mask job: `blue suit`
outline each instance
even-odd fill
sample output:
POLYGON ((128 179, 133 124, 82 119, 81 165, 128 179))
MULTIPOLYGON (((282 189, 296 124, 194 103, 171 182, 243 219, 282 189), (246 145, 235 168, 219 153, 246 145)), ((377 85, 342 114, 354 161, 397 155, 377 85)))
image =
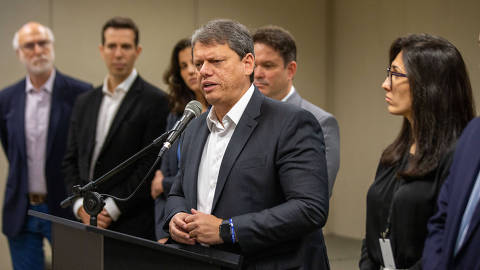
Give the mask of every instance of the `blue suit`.
POLYGON ((458 142, 452 165, 450 169, 450 174, 444 184, 439 195, 438 202, 438 211, 430 220, 428 226, 428 234, 423 253, 423 269, 434 269, 438 270, 447 269, 480 269, 480 204, 476 207, 465 239, 457 254, 453 255, 461 221, 473 187, 479 172, 480 164, 480 118, 476 118, 469 123, 458 142))
MULTIPOLYGON (((7 237, 14 237, 20 233, 25 222, 29 205, 28 196, 28 174, 25 135, 25 117, 26 85, 25 78, 17 83, 4 89, 0 93, 0 137, 9 165, 3 208, 3 216, 2 220, 3 232, 7 237)), ((66 147, 71 111, 77 96, 92 87, 89 85, 64 75, 57 71, 53 87, 47 139, 47 148, 45 164, 45 171, 47 191, 47 202, 50 214, 65 217, 72 217, 72 209, 63 209, 58 205, 66 196, 66 191, 61 170, 61 164, 66 147)))

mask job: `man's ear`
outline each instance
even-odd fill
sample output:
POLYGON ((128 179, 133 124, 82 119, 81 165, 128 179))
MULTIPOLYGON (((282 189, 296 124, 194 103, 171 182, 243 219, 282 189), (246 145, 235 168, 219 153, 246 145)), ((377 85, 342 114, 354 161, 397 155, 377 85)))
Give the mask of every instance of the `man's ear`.
POLYGON ((143 47, 141 45, 137 45, 136 51, 137 57, 140 55, 143 50, 143 47))
POLYGON ((102 59, 104 59, 104 45, 103 44, 99 44, 98 48, 101 55, 102 59))
POLYGON ((296 73, 297 67, 296 61, 290 61, 287 65, 286 69, 287 69, 289 79, 292 80, 293 80, 294 77, 296 73))
POLYGON ((248 75, 252 74, 254 70, 255 65, 255 61, 254 57, 252 53, 248 53, 243 57, 242 61, 244 64, 245 70, 245 74, 248 75))

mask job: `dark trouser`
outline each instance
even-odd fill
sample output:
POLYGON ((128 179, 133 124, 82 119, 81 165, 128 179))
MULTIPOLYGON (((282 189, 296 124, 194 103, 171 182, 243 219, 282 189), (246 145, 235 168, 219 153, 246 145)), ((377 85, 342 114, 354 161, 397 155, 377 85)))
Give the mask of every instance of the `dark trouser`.
MULTIPOLYGON (((14 270, 39 270, 44 269, 45 265, 43 246, 43 239, 47 238, 51 244, 51 225, 49 221, 46 221, 36 217, 31 216, 27 216, 26 221, 22 230, 17 236, 8 238, 9 247, 14 270)), ((48 213, 48 207, 46 203, 43 203, 38 205, 30 205, 28 208, 39 212, 48 213)))

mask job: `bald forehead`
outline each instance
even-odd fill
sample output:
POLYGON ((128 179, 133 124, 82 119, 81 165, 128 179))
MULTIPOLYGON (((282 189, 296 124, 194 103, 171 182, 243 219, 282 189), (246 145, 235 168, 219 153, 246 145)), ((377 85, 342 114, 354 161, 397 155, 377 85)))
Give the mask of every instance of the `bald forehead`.
POLYGON ((33 23, 28 23, 23 26, 19 29, 19 35, 30 35, 35 34, 44 35, 48 37, 48 32, 46 27, 38 23, 32 22, 33 23))

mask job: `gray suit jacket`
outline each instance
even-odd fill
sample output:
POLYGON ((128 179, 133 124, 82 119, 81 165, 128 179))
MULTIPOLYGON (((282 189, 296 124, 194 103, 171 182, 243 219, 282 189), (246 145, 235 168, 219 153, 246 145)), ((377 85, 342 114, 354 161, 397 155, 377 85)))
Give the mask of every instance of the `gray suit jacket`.
POLYGON ((325 150, 327 164, 328 176, 329 196, 331 196, 336 176, 339 169, 340 159, 340 143, 339 126, 334 116, 304 99, 295 91, 286 101, 286 102, 300 107, 312 113, 319 122, 323 132, 326 151, 325 150))

